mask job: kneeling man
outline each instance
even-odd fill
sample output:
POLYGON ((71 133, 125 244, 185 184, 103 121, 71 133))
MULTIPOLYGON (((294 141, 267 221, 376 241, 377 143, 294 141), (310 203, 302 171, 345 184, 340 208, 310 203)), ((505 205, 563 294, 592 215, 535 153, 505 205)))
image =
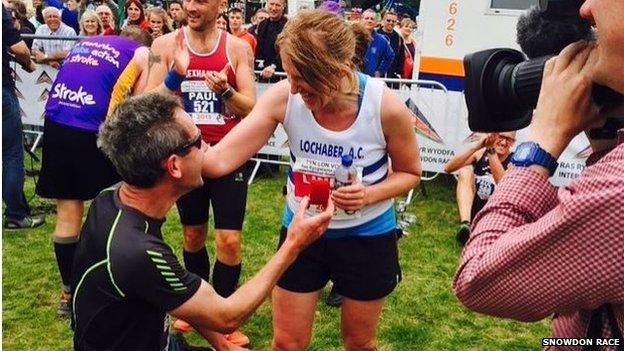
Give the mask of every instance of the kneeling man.
POLYGON ((214 331, 225 333, 233 331, 261 304, 285 269, 292 263, 303 248, 320 237, 327 227, 333 212, 331 200, 325 211, 313 217, 303 218, 308 199, 303 200, 293 223, 288 230, 286 242, 257 274, 228 298, 221 298, 206 281, 182 268, 172 250, 163 240, 161 230, 166 214, 179 197, 202 184, 201 170, 206 146, 202 141, 200 132, 175 97, 152 93, 129 99, 119 105, 110 119, 103 124, 98 139, 101 149, 111 160, 123 180, 120 184, 104 191, 93 201, 82 229, 74 263, 73 276, 73 302, 74 350, 164 350, 167 346, 167 314, 186 320, 206 338, 214 331))

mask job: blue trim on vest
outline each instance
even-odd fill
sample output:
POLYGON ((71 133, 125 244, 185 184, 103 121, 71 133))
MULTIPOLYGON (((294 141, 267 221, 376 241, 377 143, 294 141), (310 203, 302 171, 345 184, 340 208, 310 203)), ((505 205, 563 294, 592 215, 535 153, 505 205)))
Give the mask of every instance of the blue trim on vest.
POLYGON ((358 103, 357 107, 356 116, 358 116, 363 102, 363 99, 368 76, 361 72, 357 72, 358 82, 358 103))
POLYGON ((289 166, 287 173, 287 176, 290 181, 294 184, 294 177, 292 169, 293 168, 289 166))
POLYGON ((388 175, 388 171, 386 171, 386 173, 379 179, 370 184, 370 185, 374 185, 379 183, 386 179, 388 175))
MULTIPOLYGON (((380 215, 369 221, 354 227, 337 229, 327 229, 323 236, 325 238, 337 238, 353 236, 358 237, 370 237, 384 234, 396 228, 396 218, 394 208, 392 205, 390 208, 380 215)), ((287 204, 284 209, 282 220, 282 227, 288 227, 294 216, 293 212, 289 208, 287 204)))
POLYGON ((376 171, 388 162, 388 155, 387 153, 383 156, 379 159, 379 160, 368 166, 364 167, 362 172, 362 176, 365 176, 373 173, 376 171))

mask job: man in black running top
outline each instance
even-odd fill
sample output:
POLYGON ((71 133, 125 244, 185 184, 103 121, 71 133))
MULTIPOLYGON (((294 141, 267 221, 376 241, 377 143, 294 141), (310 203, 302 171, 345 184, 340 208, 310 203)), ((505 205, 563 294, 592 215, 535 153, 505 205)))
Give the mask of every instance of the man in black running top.
POLYGON ((262 303, 286 268, 290 265, 305 246, 317 239, 325 231, 334 210, 331 201, 325 211, 313 217, 303 218, 308 201, 303 201, 288 232, 286 243, 257 274, 227 299, 220 297, 207 282, 182 268, 172 250, 163 240, 161 230, 166 214, 179 197, 202 184, 201 169, 206 148, 199 131, 175 97, 152 93, 129 99, 120 104, 110 119, 103 124, 98 140, 101 149, 111 160, 123 180, 120 184, 105 190, 93 201, 82 229, 73 267, 73 304, 74 350, 166 350, 168 346, 168 327, 167 314, 186 320, 202 335, 215 331, 225 333, 233 331, 262 303))

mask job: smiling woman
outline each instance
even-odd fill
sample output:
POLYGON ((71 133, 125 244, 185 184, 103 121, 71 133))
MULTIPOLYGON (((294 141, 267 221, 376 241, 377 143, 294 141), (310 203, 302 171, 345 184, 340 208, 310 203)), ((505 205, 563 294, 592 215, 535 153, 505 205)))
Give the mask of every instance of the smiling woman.
POLYGON ((83 14, 80 21, 80 36, 91 36, 98 35, 102 34, 103 30, 103 25, 100 19, 95 12, 91 10, 86 10, 83 14))

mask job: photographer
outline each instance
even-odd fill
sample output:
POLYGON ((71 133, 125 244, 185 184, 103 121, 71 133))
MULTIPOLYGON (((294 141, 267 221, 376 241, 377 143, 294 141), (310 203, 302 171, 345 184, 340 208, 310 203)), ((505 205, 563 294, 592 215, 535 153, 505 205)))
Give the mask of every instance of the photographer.
MULTIPOLYGON (((547 182, 557 163, 548 164, 526 156, 536 154, 556 160, 571 140, 579 133, 601 124, 605 116, 592 102, 590 94, 594 81, 624 94, 624 24, 618 16, 624 11, 624 1, 586 0, 580 10, 581 16, 595 22, 598 38, 597 43, 578 42, 568 46, 556 57, 546 62, 540 96, 530 129, 529 143, 519 145, 511 162, 515 167, 506 174, 485 207, 475 218, 471 238, 463 251, 454 283, 455 293, 463 304, 478 312, 525 321, 537 321, 553 314, 552 331, 554 337, 581 338, 621 338, 624 325, 624 267, 622 260, 624 249, 624 217, 621 212, 624 202, 624 130, 619 131, 619 146, 615 139, 605 145, 613 149, 590 157, 586 168, 576 180, 559 190, 547 182)), ((619 349, 614 346, 603 350, 619 349)))

